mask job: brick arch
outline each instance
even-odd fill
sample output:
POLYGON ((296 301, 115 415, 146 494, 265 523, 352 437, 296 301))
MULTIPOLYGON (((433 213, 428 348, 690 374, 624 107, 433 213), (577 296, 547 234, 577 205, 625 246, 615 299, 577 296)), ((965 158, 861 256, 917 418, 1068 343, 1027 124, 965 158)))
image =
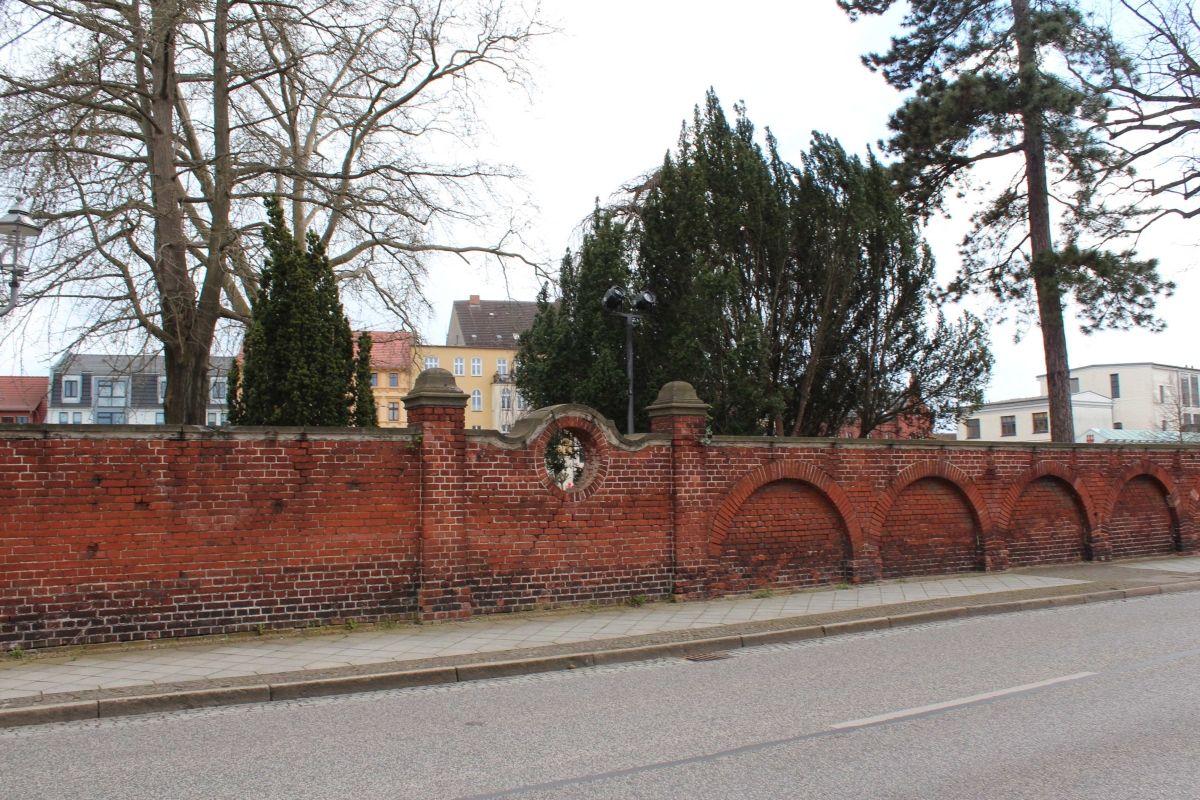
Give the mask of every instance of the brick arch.
MULTIPOLYGON (((1072 470, 1057 462, 1041 461, 1016 479, 1003 500, 996 518, 996 535, 1000 538, 1007 553, 1007 562, 1011 567, 1037 563, 1068 562, 1104 556, 1107 545, 1097 548, 1098 515, 1095 503, 1080 476, 1072 470), (1044 495, 1032 506, 1034 517, 1029 526, 1018 531, 1015 521, 1018 510, 1031 487, 1047 478, 1065 488, 1082 520, 1082 530, 1074 529, 1073 515, 1060 513, 1064 511, 1057 503, 1058 497, 1044 495), (1056 502, 1047 512, 1037 516, 1036 509, 1049 502, 1056 502)), ((1025 506, 1026 513, 1032 508, 1025 506)))
POLYGON ((1158 465, 1143 459, 1128 467, 1110 484, 1101 521, 1113 557, 1175 552, 1184 547, 1187 524, 1186 498, 1182 497, 1176 481, 1167 471, 1158 465), (1138 479, 1150 479, 1163 493, 1170 526, 1170 549, 1162 541, 1158 547, 1143 540, 1143 547, 1127 545, 1132 537, 1124 536, 1117 518, 1119 498, 1138 479))
POLYGON ((1130 481, 1143 476, 1152 478, 1158 482, 1167 495, 1168 506, 1175 524, 1179 525, 1181 521, 1180 507, 1182 499, 1176 481, 1166 470, 1154 463, 1145 460, 1141 460, 1126 469, 1119 477, 1110 484, 1107 498, 1104 504, 1102 521, 1107 522, 1111 517, 1121 492, 1130 481))
POLYGON ((1030 484, 1039 479, 1046 477, 1057 478, 1071 488, 1084 511, 1085 521, 1091 534, 1096 528, 1099 520, 1097 506, 1079 475, 1072 470, 1057 462, 1040 461, 1015 481, 1002 502, 996 518, 996 530, 1005 536, 1009 531, 1016 505, 1021 495, 1030 484))
POLYGON ((987 544, 993 530, 990 512, 979 490, 962 470, 944 461, 924 461, 909 466, 900 473, 876 503, 872 521, 869 545, 878 552, 880 575, 885 577, 956 572, 977 569, 987 564, 987 544), (900 508, 897 503, 920 485, 925 485, 911 500, 917 504, 911 508, 900 508), (894 516, 896 525, 888 525, 894 516), (953 505, 945 505, 952 498, 953 505))
POLYGON ((720 557, 723 543, 729 532, 730 526, 742 505, 758 490, 772 483, 789 480, 807 484, 818 490, 837 512, 845 529, 850 545, 852 557, 857 557, 861 551, 863 539, 860 527, 852 503, 841 487, 827 474, 813 465, 790 462, 773 462, 756 468, 740 478, 726 494, 725 498, 713 513, 710 521, 709 554, 715 558, 720 557))
POLYGON ((990 512, 982 494, 967 474, 953 465, 942 461, 929 461, 911 465, 899 473, 885 493, 876 502, 869 530, 869 537, 877 544, 881 536, 884 523, 896 500, 909 485, 924 478, 940 478, 950 483, 964 496, 977 524, 981 542, 989 537, 994 529, 990 512))

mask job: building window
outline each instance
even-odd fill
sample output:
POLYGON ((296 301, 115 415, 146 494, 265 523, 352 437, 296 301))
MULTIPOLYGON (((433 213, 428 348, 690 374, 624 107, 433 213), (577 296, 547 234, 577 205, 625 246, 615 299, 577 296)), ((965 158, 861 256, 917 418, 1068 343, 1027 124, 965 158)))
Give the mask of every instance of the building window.
POLYGON ((471 375, 477 377, 482 375, 482 359, 479 357, 473 357, 471 360, 471 375))
POLYGON ((500 400, 500 406, 501 410, 511 410, 512 406, 512 392, 506 388, 502 390, 500 400))
POLYGON ((1069 379, 1069 389, 1070 393, 1074 394, 1080 392, 1080 385, 1079 378, 1073 377, 1069 379))
POLYGON ((474 389, 471 395, 471 399, 472 411, 478 412, 483 410, 482 392, 478 389, 474 389))
POLYGON ((1180 375, 1181 401, 1181 405, 1189 407, 1200 406, 1200 376, 1194 375, 1180 375))
POLYGON ((159 376, 158 381, 158 401, 160 404, 165 402, 167 387, 167 381, 166 377, 159 376))
POLYGON ((69 424, 69 416, 68 412, 59 412, 58 417, 58 424, 69 424))
POLYGON ((500 430, 501 433, 506 434, 510 432, 510 426, 507 424, 502 424, 500 430))
POLYGON ((155 419, 155 424, 160 425, 165 424, 165 412, 156 412, 155 419))
POLYGON ((1048 412, 1034 412, 1032 415, 1032 423, 1033 433, 1038 434, 1044 434, 1049 433, 1049 427, 1048 412))
POLYGON ((113 412, 96 412, 96 424, 107 425, 125 424, 126 419, 124 412, 113 412))
POLYGON ((372 372, 370 376, 370 384, 373 388, 378 386, 378 373, 372 372))
POLYGON ((72 424, 82 424, 82 412, 72 412, 72 424))
MULTIPOLYGON (((97 378, 96 383, 96 406, 102 408, 123 408, 127 406, 127 384, 124 379, 116 378, 97 378)), ((100 422, 99 416, 96 422, 100 422)))
POLYGON ((426 356, 424 359, 424 369, 428 370, 429 369, 437 368, 439 365, 439 358, 435 356, 426 356))
POLYGON ((508 370, 508 363, 506 358, 498 358, 496 363, 497 373, 502 377, 507 376, 508 370))
POLYGON ((1121 422, 1115 422, 1113 423, 1115 431, 1116 430, 1122 430, 1123 428, 1123 423, 1121 422))
POLYGON ((211 391, 211 399, 215 402, 222 402, 226 399, 227 391, 227 384, 225 379, 219 379, 212 382, 211 391))
POLYGON ((1116 399, 1120 398, 1120 390, 1119 373, 1112 373, 1110 376, 1110 394, 1111 398, 1116 399))
POLYGON ((1001 424, 1001 437, 1007 437, 1016 436, 1016 416, 1001 416, 1000 420, 1001 424))
POLYGON ((16 418, 17 424, 29 424, 29 416, 19 415, 16 418))
POLYGON ((62 395, 64 402, 79 402, 81 398, 80 396, 81 380, 79 376, 67 376, 62 379, 62 395))
POLYGON ((388 402, 388 420, 394 422, 399 420, 399 402, 388 402))
POLYGON ((524 410, 526 407, 526 402, 522 395, 518 392, 515 399, 515 406, 517 410, 524 410))
POLYGON ((966 434, 966 439, 981 439, 980 419, 975 418, 965 420, 966 434))
POLYGON ((1166 403, 1166 392, 1165 394, 1166 386, 1164 385, 1159 385, 1159 403, 1166 403))
POLYGON ((456 376, 464 376, 465 370, 464 358, 460 357, 456 357, 453 361, 453 374, 456 376))

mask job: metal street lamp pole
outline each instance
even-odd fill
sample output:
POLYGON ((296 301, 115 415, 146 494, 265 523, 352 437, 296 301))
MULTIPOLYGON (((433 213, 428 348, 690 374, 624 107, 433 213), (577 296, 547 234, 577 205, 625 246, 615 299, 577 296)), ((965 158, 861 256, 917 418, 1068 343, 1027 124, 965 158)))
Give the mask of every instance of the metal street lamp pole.
MULTIPOLYGON (((9 282, 9 296, 4 308, 0 312, 0 317, 5 316, 15 309, 19 299, 19 291, 21 279, 28 270, 21 263, 26 240, 33 242, 41 232, 42 227, 36 224, 29 215, 27 201, 23 198, 17 198, 9 212, 0 218, 0 237, 11 260, 8 265, 11 271, 11 278, 9 282)), ((4 267, 4 262, 0 260, 0 268, 4 267)))
POLYGON ((613 286, 605 294, 602 302, 604 309, 625 319, 626 335, 626 367, 628 384, 627 397, 627 434, 632 435, 634 431, 634 378, 633 345, 633 325, 635 321, 642 319, 643 315, 653 309, 656 304, 656 296, 648 291, 638 292, 632 299, 633 311, 620 311, 629 303, 632 292, 625 287, 613 286))

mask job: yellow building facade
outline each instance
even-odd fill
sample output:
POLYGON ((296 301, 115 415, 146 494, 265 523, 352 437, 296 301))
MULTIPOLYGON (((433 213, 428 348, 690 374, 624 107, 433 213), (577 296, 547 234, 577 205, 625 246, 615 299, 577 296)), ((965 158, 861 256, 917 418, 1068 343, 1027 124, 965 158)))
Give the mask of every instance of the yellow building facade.
POLYGON ((372 384, 377 410, 378 423, 382 427, 404 427, 407 421, 402 397, 409 393, 416 376, 424 369, 438 367, 451 371, 458 386, 469 398, 466 408, 466 424, 468 428, 507 431, 525 409, 525 404, 516 389, 512 376, 517 350, 511 349, 416 344, 408 337, 402 342, 398 339, 400 332, 371 332, 374 340, 372 351, 372 384))

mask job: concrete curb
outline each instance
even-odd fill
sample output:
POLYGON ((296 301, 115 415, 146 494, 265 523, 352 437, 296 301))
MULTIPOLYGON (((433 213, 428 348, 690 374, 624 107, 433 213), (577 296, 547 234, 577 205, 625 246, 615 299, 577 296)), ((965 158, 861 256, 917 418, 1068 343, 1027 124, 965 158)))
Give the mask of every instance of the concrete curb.
POLYGON ((50 702, 0 710, 0 729, 27 726, 250 703, 256 703, 472 681, 665 658, 680 658, 771 644, 786 643, 870 631, 904 627, 961 618, 1097 603, 1163 594, 1200 590, 1200 579, 1148 586, 969 606, 959 606, 880 617, 686 641, 600 650, 585 653, 412 670, 395 670, 369 674, 316 679, 297 679, 259 685, 207 688, 66 702, 50 702))

